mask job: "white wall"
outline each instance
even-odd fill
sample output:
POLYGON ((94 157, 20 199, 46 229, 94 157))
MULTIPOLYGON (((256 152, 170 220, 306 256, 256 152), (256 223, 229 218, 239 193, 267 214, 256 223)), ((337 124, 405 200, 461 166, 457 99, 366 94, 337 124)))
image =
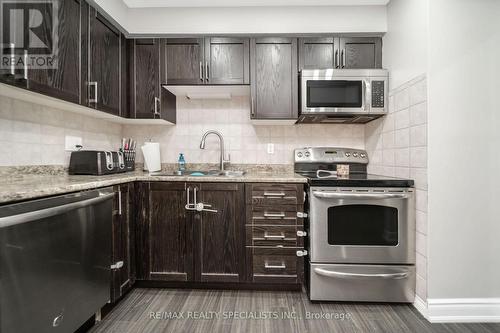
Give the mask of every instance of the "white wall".
POLYGON ((429 287, 428 294, 429 300, 447 298, 497 298, 496 319, 500 320, 500 215, 500 147, 500 107, 498 103, 500 88, 499 76, 500 72, 500 0, 440 0, 431 2, 430 9, 429 44, 429 74, 428 78, 429 100, 429 249, 429 287))
POLYGON ((390 85, 391 89, 397 88, 404 83, 422 74, 426 74, 427 64, 427 37, 428 15, 428 0, 392 0, 387 7, 387 32, 383 39, 383 67, 390 70, 390 85))
POLYGON ((387 30, 386 13, 386 6, 333 6, 323 7, 319 6, 311 7, 251 7, 239 8, 235 7, 203 8, 125 8, 122 0, 91 0, 104 10, 132 35, 167 34, 294 34, 321 33, 383 33, 387 30))

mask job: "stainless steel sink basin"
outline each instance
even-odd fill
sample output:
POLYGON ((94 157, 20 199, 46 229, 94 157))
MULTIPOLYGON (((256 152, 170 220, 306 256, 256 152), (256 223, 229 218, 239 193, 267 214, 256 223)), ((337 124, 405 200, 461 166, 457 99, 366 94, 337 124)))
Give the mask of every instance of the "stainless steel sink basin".
POLYGON ((246 172, 237 170, 227 170, 223 171, 217 170, 204 171, 192 170, 186 170, 181 173, 177 171, 171 172, 156 172, 149 174, 152 176, 179 176, 202 177, 239 177, 243 176, 246 172))

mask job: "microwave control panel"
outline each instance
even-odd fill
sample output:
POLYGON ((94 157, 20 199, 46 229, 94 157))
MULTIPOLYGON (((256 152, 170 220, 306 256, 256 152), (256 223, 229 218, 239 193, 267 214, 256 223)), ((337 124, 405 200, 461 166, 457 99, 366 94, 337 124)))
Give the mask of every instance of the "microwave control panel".
POLYGON ((372 108, 384 108, 385 100, 385 92, 384 94, 385 86, 385 81, 372 81, 372 108))

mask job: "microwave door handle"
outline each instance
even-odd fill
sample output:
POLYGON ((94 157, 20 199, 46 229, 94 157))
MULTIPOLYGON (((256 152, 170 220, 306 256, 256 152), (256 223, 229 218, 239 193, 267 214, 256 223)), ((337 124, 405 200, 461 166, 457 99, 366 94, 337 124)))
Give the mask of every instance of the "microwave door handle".
POLYGON ((345 193, 339 192, 317 191, 313 191, 313 195, 318 198, 329 199, 388 199, 408 199, 410 196, 404 193, 379 193, 381 194, 373 193, 345 193))
POLYGON ((366 80, 362 80, 362 110, 365 111, 367 102, 367 95, 366 90, 367 92, 367 87, 366 80))

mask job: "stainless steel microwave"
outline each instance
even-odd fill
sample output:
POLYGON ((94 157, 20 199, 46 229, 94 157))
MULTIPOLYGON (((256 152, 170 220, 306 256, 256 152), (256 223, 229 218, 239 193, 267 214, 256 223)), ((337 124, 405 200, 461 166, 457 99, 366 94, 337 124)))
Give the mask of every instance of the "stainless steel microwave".
POLYGON ((300 110, 299 123, 365 123, 377 118, 386 114, 388 109, 387 93, 388 89, 388 71, 381 69, 326 69, 324 70, 302 70, 300 74, 300 110))

